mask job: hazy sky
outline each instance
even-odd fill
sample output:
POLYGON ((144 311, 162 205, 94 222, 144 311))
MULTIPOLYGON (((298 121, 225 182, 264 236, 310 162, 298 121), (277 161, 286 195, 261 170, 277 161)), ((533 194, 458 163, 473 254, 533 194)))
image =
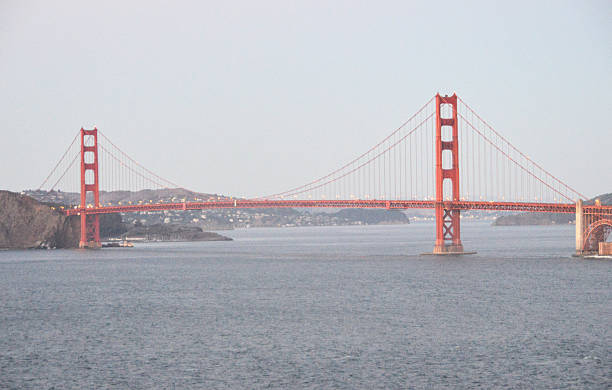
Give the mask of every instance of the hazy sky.
POLYGON ((252 196, 278 192, 326 174, 372 146, 398 126, 434 94, 456 92, 528 156, 587 196, 612 191, 612 1, 450 1, 422 2, 400 1, 227 1, 0 1, 0 188, 14 190, 38 187, 80 127, 96 126, 142 164, 162 176, 196 191, 252 196))

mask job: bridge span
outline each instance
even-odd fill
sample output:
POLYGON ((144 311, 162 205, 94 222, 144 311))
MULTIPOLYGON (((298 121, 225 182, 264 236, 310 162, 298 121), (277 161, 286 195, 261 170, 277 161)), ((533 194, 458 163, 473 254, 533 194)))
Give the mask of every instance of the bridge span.
POLYGON ((397 129, 373 147, 345 165, 318 179, 282 192, 252 199, 234 198, 157 203, 139 201, 132 204, 101 204, 100 199, 101 187, 112 191, 154 188, 181 188, 172 182, 154 174, 121 150, 96 128, 91 130, 81 129, 58 163, 40 187, 52 182, 51 189, 56 188, 67 179, 77 179, 76 187, 81 195, 81 205, 65 209, 66 215, 78 215, 81 219, 81 248, 100 248, 99 214, 155 211, 242 208, 368 208, 391 209, 431 209, 435 211, 434 254, 464 254, 461 238, 461 210, 562 213, 576 213, 576 254, 596 253, 599 243, 606 241, 612 231, 612 207, 599 204, 586 205, 582 202, 586 197, 550 173, 520 151, 455 94, 446 97, 437 94, 397 129))
MULTIPOLYGON (((143 204, 124 205, 83 208, 79 207, 65 210, 66 215, 119 213, 173 210, 194 210, 240 208, 364 208, 391 209, 436 209, 437 201, 389 200, 265 200, 231 199, 214 201, 143 204)), ((566 213, 576 213, 576 204, 550 203, 532 203, 460 201, 456 202, 446 201, 441 204, 444 209, 502 211, 541 212, 566 213)), ((596 206, 583 206, 583 209, 590 210, 596 206)))

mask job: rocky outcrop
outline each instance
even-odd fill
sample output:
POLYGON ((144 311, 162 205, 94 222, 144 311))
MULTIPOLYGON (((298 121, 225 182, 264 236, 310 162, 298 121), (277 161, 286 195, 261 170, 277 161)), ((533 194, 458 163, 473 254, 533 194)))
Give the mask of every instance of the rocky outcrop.
POLYGON ((136 226, 130 229, 126 234, 127 240, 134 238, 144 239, 150 241, 231 241, 232 239, 213 232, 204 232, 200 227, 187 225, 169 224, 155 224, 148 226, 136 226))
POLYGON ((123 221, 122 215, 119 213, 113 213, 109 214, 102 214, 99 216, 100 222, 100 234, 101 238, 119 237, 127 231, 126 225, 123 221))
POLYGON ((7 191, 0 191, 0 248, 24 249, 29 248, 73 248, 78 246, 80 230, 79 217, 67 217, 58 209, 52 206, 43 204, 27 196, 7 191))

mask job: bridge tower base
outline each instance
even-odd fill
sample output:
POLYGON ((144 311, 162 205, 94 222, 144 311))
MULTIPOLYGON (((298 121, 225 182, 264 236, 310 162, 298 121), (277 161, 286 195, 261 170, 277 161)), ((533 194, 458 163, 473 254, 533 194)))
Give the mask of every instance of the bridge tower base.
MULTIPOLYGON (((100 206, 99 197, 98 164, 98 156, 97 127, 92 130, 86 130, 81 128, 80 132, 81 138, 81 207, 83 211, 87 209, 87 194, 91 192, 93 195, 93 204, 96 208, 100 206)), ((79 248, 92 248, 96 249, 101 247, 99 216, 96 214, 88 214, 84 211, 80 213, 81 223, 81 227, 79 248)))
POLYGON ((435 207, 436 229, 436 239, 433 254, 440 255, 465 254, 460 233, 460 210, 452 206, 452 201, 460 201, 459 182, 459 152, 458 129, 457 96, 442 96, 436 94, 436 133, 435 137, 436 161, 436 203, 435 207), (451 194, 447 198, 448 202, 445 202, 444 184, 446 180, 450 181, 451 194), (451 107, 451 117, 442 116, 443 105, 451 107), (451 155, 445 157, 445 151, 451 155))

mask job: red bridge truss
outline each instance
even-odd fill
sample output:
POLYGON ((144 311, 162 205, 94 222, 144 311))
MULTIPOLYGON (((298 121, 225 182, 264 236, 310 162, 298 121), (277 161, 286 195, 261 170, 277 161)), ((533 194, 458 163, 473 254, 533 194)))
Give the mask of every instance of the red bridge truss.
POLYGON ((240 208, 371 208, 394 209, 433 209, 436 218, 434 254, 463 254, 461 235, 461 211, 473 210, 567 213, 576 213, 576 249, 579 254, 594 251, 598 243, 606 240, 612 229, 612 207, 598 204, 583 205, 584 196, 551 174, 515 147, 456 95, 444 96, 437 94, 398 128, 380 142, 348 163, 322 177, 282 192, 252 199, 218 197, 213 199, 200 199, 194 191, 194 198, 164 203, 154 203, 141 200, 122 204, 105 201, 103 191, 137 191, 147 189, 177 189, 181 187, 151 172, 117 147, 100 130, 81 130, 40 188, 75 190, 81 194, 80 205, 65 209, 66 215, 79 215, 81 219, 81 247, 100 247, 99 215, 104 213, 240 208))

